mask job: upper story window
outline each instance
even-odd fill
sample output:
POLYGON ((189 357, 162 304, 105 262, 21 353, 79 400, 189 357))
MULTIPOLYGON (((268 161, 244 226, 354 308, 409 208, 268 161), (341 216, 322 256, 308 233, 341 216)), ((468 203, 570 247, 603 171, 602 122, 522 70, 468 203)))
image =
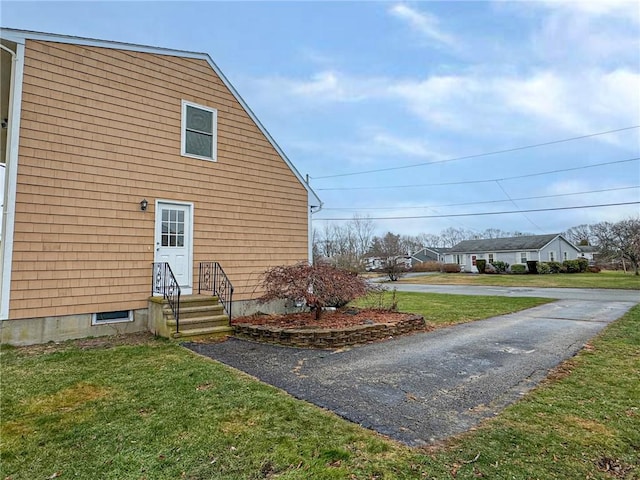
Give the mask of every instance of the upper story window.
POLYGON ((182 100, 182 130, 181 155, 186 156, 216 161, 217 159, 217 110, 189 102, 182 100))

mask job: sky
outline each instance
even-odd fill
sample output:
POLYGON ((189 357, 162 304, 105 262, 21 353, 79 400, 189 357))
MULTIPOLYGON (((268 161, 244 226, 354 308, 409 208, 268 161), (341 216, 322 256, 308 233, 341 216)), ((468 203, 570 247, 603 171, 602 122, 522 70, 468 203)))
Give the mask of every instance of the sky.
POLYGON ((310 184, 323 201, 323 209, 312 218, 314 227, 343 223, 357 215, 373 219, 377 233, 436 234, 450 227, 480 232, 488 228, 537 234, 556 233, 580 224, 622 220, 640 214, 640 202, 640 6, 639 2, 604 1, 368 2, 271 2, 0 2, 0 24, 7 27, 208 53, 303 176, 308 175, 310 184))

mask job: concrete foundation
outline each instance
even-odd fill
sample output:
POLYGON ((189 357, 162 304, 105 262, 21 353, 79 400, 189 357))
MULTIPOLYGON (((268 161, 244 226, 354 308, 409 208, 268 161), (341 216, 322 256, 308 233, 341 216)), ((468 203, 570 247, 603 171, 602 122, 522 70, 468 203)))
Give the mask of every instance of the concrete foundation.
POLYGON ((4 320, 0 322, 0 343, 19 346, 56 342, 80 338, 127 334, 139 332, 148 330, 148 315, 147 308, 133 311, 133 321, 92 325, 92 315, 88 314, 13 320, 4 320))
MULTIPOLYGON (((127 334, 148 331, 163 336, 169 335, 169 330, 164 321, 153 321, 162 318, 163 297, 152 297, 149 302, 149 309, 134 310, 132 322, 124 322, 92 325, 92 314, 86 314, 0 321, 0 343, 17 346, 21 346, 54 342, 83 338, 127 334)), ((233 317, 247 316, 259 312, 267 314, 280 313, 290 313, 304 311, 305 307, 299 307, 285 301, 273 301, 265 304, 252 300, 233 302, 232 309, 233 317)))

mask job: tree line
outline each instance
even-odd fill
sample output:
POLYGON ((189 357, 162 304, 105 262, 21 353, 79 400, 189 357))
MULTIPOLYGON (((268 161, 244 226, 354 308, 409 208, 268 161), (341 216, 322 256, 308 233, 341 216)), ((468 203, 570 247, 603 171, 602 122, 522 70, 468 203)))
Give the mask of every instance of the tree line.
MULTIPOLYGON (((364 270, 366 257, 388 257, 411 255, 426 247, 450 248, 464 240, 502 238, 534 234, 528 232, 508 231, 496 228, 488 228, 481 232, 463 228, 448 227, 437 234, 423 233, 416 235, 407 235, 389 232, 382 236, 375 236, 376 226, 373 220, 366 216, 355 215, 350 221, 340 224, 328 223, 319 228, 313 228, 313 251, 314 261, 324 259, 341 268, 358 271, 364 270)), ((628 265, 637 275, 640 262, 640 216, 614 222, 600 222, 593 224, 583 224, 569 228, 561 234, 569 241, 578 246, 595 246, 602 260, 619 261, 625 269, 628 265)))

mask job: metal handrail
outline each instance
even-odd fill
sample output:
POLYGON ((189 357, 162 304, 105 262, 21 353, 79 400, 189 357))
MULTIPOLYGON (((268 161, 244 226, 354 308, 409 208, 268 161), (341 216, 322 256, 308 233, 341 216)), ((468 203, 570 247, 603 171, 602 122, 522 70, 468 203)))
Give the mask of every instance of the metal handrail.
POLYGON ((167 301, 172 310, 176 323, 176 333, 179 333, 179 324, 180 302, 181 289, 172 271, 168 262, 153 262, 152 290, 152 296, 157 293, 162 295, 167 301))
POLYGON ((216 295, 222 304, 230 320, 232 316, 232 300, 234 288, 224 271, 218 262, 201 262, 199 265, 199 282, 198 291, 199 295, 203 291, 212 293, 212 295, 216 295))

